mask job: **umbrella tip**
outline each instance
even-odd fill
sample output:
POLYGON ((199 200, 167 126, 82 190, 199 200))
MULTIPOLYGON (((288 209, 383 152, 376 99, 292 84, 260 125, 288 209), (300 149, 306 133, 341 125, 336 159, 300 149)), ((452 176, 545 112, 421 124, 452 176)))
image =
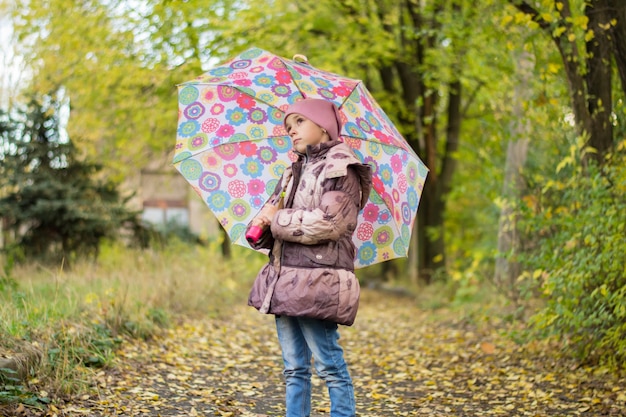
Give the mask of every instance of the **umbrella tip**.
POLYGON ((308 59, 305 55, 299 54, 295 54, 293 57, 293 61, 300 63, 307 64, 308 66, 308 59))

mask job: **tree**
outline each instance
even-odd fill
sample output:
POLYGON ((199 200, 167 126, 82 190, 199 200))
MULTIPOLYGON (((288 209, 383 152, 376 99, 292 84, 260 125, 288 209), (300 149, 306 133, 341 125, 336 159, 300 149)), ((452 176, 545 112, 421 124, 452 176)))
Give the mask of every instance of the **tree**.
POLYGON ((72 142, 64 137, 59 116, 63 103, 55 96, 49 95, 39 99, 33 98, 25 108, 1 113, 0 147, 2 164, 0 180, 0 209, 8 229, 16 238, 15 245, 20 246, 26 255, 68 262, 76 255, 88 255, 97 256, 100 243, 105 238, 113 238, 122 227, 137 228, 139 221, 136 214, 127 210, 113 182, 99 177, 102 165, 81 161, 77 157, 77 151, 72 142))
POLYGON ((161 154, 172 149, 176 126, 176 84, 196 76, 201 70, 201 58, 208 59, 193 40, 198 34, 193 26, 196 19, 211 17, 211 8, 194 2, 195 12, 186 3, 174 2, 164 5, 159 2, 103 2, 99 1, 67 2, 62 0, 44 1, 16 1, 8 3, 23 60, 28 63, 32 75, 28 84, 30 91, 47 92, 63 88, 70 104, 70 121, 66 129, 80 151, 98 160, 108 159, 107 169, 119 182, 156 153, 161 154))
POLYGON ((477 48, 467 35, 473 30, 466 24, 483 16, 471 1, 436 1, 420 2, 400 0, 370 1, 321 0, 314 2, 300 2, 276 1, 270 10, 264 2, 250 2, 224 36, 254 33, 254 37, 242 39, 242 48, 259 41, 262 46, 286 57, 296 52, 306 55, 314 66, 362 79, 431 171, 424 190, 418 213, 417 232, 419 236, 418 252, 411 255, 419 258, 419 272, 424 282, 430 282, 434 272, 445 265, 444 223, 446 207, 445 199, 451 188, 457 165, 456 153, 459 148, 462 121, 467 114, 478 91, 487 82, 464 69, 464 61, 470 57, 476 60, 477 48))
MULTIPOLYGON (((469 118, 485 117, 489 97, 481 93, 487 84, 492 92, 500 88, 493 74, 500 70, 492 24, 505 3, 501 0, 483 2, 430 0, 419 2, 411 0, 327 0, 294 2, 286 0, 260 1, 163 2, 150 0, 141 3, 84 1, 67 8, 62 0, 26 2, 18 0, 12 11, 26 56, 33 66, 36 90, 63 85, 71 99, 72 109, 69 132, 81 149, 89 154, 119 162, 118 169, 124 174, 155 152, 165 152, 175 134, 175 121, 166 117, 176 105, 174 84, 190 79, 212 64, 254 45, 288 57, 296 53, 307 55, 314 66, 362 79, 431 170, 419 209, 417 252, 411 252, 411 266, 418 264, 423 279, 430 282, 434 271, 447 265, 446 239, 451 239, 443 224, 458 214, 449 202, 459 170, 458 153, 484 133, 485 126, 473 121, 467 133, 462 128, 469 118)), ((480 204, 489 204, 486 198, 480 204)))
POLYGON ((521 273, 521 265, 516 258, 522 247, 522 238, 517 226, 519 214, 516 209, 517 204, 524 194, 525 190, 525 183, 523 177, 523 169, 526 162, 531 133, 528 121, 524 113, 524 104, 529 102, 530 85, 529 81, 534 63, 529 53, 522 51, 517 59, 519 76, 519 82, 514 90, 513 98, 514 118, 511 138, 508 142, 502 198, 502 204, 500 216, 497 248, 499 255, 496 259, 495 268, 495 283, 512 298, 517 301, 519 292, 517 284, 517 280, 521 273))
POLYGON ((613 136, 613 102, 612 98, 613 80, 613 68, 615 64, 622 83, 622 92, 626 94, 626 3, 619 0, 593 0, 582 3, 575 0, 565 0, 554 2, 543 12, 526 1, 509 0, 517 9, 531 18, 554 42, 561 56, 569 88, 572 107, 579 135, 588 138, 588 145, 596 150, 595 159, 599 162, 603 161, 605 155, 613 149, 615 141, 613 136), (576 14, 577 9, 582 10, 584 14, 576 14))

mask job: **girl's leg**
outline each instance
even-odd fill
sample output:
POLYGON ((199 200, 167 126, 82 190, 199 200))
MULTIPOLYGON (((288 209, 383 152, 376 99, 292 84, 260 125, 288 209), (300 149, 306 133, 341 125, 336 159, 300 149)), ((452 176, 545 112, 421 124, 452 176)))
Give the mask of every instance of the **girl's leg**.
POLYGON ((299 321, 302 332, 309 348, 312 352, 317 373, 326 382, 331 403, 331 417, 356 417, 356 407, 353 386, 344 358, 342 349, 338 342, 339 336, 337 323, 304 318, 300 318, 299 321))
POLYGON ((276 316, 276 323, 278 338, 281 346, 284 365, 284 373, 286 384, 286 417, 309 417, 311 408, 311 352, 303 335, 297 318, 285 316, 276 316))

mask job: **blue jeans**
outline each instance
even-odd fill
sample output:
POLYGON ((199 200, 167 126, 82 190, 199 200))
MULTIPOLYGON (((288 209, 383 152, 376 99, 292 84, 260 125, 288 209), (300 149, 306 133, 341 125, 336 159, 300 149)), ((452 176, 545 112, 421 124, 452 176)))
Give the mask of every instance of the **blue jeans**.
POLYGON ((313 356, 316 371, 320 378, 324 380, 328 389, 331 405, 331 417, 355 417, 356 413, 355 399, 352 381, 343 356, 343 351, 338 342, 339 336, 337 323, 306 318, 299 318, 284 316, 276 316, 277 333, 281 348, 285 368, 283 372, 286 382, 286 417, 309 417, 311 409, 311 360, 313 356))

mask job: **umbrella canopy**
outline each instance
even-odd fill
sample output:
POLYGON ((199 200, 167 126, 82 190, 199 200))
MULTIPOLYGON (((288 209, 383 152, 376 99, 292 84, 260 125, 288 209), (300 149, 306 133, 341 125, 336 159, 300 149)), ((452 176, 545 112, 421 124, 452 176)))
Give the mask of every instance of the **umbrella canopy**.
POLYGON ((359 215, 358 224, 353 240, 357 248, 356 268, 361 267, 407 255, 412 230, 421 194, 428 170, 361 82, 312 67, 308 63, 285 59, 258 48, 253 48, 193 80, 178 86, 179 105, 177 139, 173 163, 211 209, 234 243, 249 247, 244 236, 247 224, 255 216, 274 190, 284 169, 296 159, 290 139, 283 126, 284 109, 301 98, 322 98, 337 104, 343 123, 340 139, 349 145, 360 160, 373 168, 373 188, 366 205, 359 215))

